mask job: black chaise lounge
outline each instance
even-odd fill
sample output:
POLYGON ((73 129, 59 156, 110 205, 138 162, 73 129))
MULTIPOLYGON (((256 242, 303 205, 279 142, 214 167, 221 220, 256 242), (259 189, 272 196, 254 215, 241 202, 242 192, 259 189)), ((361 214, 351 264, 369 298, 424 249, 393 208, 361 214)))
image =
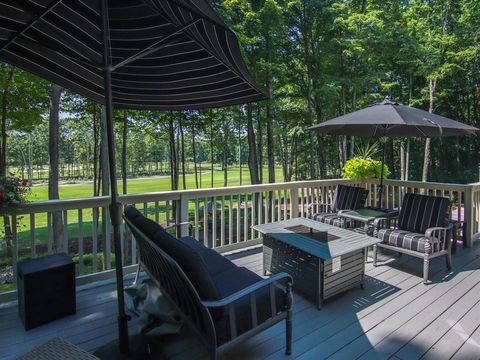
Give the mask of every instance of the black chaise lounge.
POLYGON ((375 228, 376 236, 383 241, 374 246, 374 266, 377 266, 377 248, 380 247, 421 258, 424 260, 423 264, 423 273, 424 283, 428 284, 429 264, 430 259, 441 256, 446 256, 446 263, 449 270, 451 269, 451 233, 452 227, 448 219, 450 213, 451 201, 447 198, 408 193, 403 198, 401 209, 398 217, 382 218, 375 219, 375 228))
POLYGON ((135 237, 139 251, 139 270, 143 269, 171 302, 184 321, 206 346, 211 359, 216 359, 219 353, 283 320, 286 320, 286 354, 291 354, 292 328, 292 279, 287 273, 280 273, 265 279, 245 268, 236 266, 233 262, 211 249, 207 248, 191 237, 174 238, 157 223, 145 217, 133 206, 128 206, 125 210, 124 219, 135 237))
POLYGON ((363 188, 346 185, 338 185, 336 188, 332 204, 324 203, 315 203, 309 204, 309 209, 311 212, 309 216, 312 219, 331 225, 347 228, 354 224, 348 223, 344 223, 345 219, 341 218, 338 214, 339 211, 344 210, 355 210, 364 208, 369 191, 363 188))

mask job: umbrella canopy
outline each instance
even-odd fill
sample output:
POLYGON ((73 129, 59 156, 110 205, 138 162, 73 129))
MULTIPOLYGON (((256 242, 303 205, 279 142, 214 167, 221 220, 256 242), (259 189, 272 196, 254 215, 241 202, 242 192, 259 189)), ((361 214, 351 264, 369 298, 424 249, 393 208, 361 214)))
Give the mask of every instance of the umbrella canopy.
POLYGON ((389 100, 386 100, 368 107, 324 122, 311 127, 308 129, 319 131, 326 134, 359 136, 372 137, 431 137, 472 135, 480 129, 450 119, 445 117, 412 107, 403 105, 389 100))
POLYGON ((347 114, 338 117, 313 126, 307 129, 318 131, 325 134, 358 136, 383 138, 382 163, 379 189, 378 206, 380 208, 382 204, 383 192, 383 180, 386 145, 385 137, 422 137, 429 138, 433 137, 474 135, 479 129, 442 116, 419 109, 394 102, 386 98, 383 102, 374 104, 366 108, 347 114))
POLYGON ((252 102, 265 97, 251 79, 242 58, 236 37, 216 15, 206 0, 0 0, 0 60, 11 64, 49 80, 65 88, 105 105, 105 119, 107 132, 111 202, 110 210, 116 259, 116 280, 118 301, 119 347, 122 354, 129 351, 127 318, 124 307, 122 255, 120 240, 120 213, 121 205, 118 200, 112 108, 176 110, 199 109, 252 102))
MULTIPOLYGON (((180 110, 205 108, 252 102, 264 97, 251 78, 243 61, 236 36, 217 16, 206 0, 109 0, 109 52, 112 64, 112 99, 115 108, 180 110)), ((0 61, 4 61, 38 75, 74 92, 100 103, 104 103, 104 82, 101 1, 97 0, 0 0, 0 61)))

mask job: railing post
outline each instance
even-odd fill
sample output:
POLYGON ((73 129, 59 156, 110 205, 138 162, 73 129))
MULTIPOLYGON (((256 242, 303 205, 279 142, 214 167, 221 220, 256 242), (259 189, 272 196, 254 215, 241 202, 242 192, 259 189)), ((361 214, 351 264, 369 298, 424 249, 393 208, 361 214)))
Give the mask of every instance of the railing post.
MULTIPOLYGON (((474 233, 474 225, 473 196, 473 185, 469 184, 465 186, 464 215, 464 219, 463 219, 466 223, 464 229, 466 237, 467 246, 470 247, 472 246, 473 241, 472 241, 474 233)), ((461 206, 461 203, 458 205, 461 206)))
MULTIPOLYGON (((179 214, 179 217, 178 222, 180 223, 187 222, 189 221, 188 214, 188 203, 189 199, 183 194, 181 192, 180 196, 180 200, 178 202, 178 210, 177 214, 179 214)), ((188 226, 184 225, 186 226, 180 226, 179 231, 180 231, 180 235, 181 237, 189 235, 188 230, 188 226)))
POLYGON ((298 199, 298 188, 296 187, 290 189, 290 214, 290 218, 295 218, 299 216, 298 199))

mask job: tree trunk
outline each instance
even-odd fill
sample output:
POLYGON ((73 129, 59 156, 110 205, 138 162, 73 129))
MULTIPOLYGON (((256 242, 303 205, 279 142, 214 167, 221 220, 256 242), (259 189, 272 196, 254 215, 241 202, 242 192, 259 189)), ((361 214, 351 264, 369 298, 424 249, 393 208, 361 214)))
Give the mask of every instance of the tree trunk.
POLYGON ((28 159, 28 186, 30 186, 30 188, 33 184, 33 153, 32 138, 32 134, 29 134, 28 139, 29 148, 28 159))
MULTIPOLYGON (((5 177, 7 173, 6 155, 7 145, 7 121, 8 101, 9 87, 14 75, 14 68, 10 67, 6 82, 2 92, 2 112, 1 127, 0 162, 0 176, 5 177)), ((7 256, 10 257, 12 256, 12 234, 10 218, 9 216, 4 216, 4 228, 6 244, 7 252, 7 256)))
MULTIPOLYGON (((54 200, 59 199, 59 188, 58 184, 59 178, 59 124, 60 102, 62 91, 61 87, 55 84, 51 84, 51 98, 49 124, 49 173, 48 192, 49 200, 54 200)), ((62 212, 52 212, 52 225, 54 244, 54 252, 59 252, 63 250, 63 231, 67 231, 67 229, 63 229, 62 218, 62 212)))
POLYGON ((211 118, 210 123, 210 150, 211 168, 211 186, 213 189, 214 185, 214 153, 213 134, 213 122, 211 118))
POLYGON ((250 178, 251 184, 256 184, 260 183, 258 172, 259 167, 258 166, 258 161, 257 156, 255 136, 253 124, 253 112, 252 105, 250 102, 247 106, 247 134, 249 150, 248 161, 249 170, 250 174, 250 178))
POLYGON ((258 147, 258 166, 259 164, 258 175, 259 183, 263 183, 263 166, 264 162, 263 153, 263 131, 261 117, 261 110, 260 105, 257 104, 257 125, 258 147))
POLYGON ((191 128, 192 134, 192 148, 194 165, 195 181, 196 187, 198 190, 199 186, 198 172, 197 165, 196 145, 195 143, 196 142, 195 137, 195 127, 193 123, 192 121, 192 130, 191 128))
POLYGON ((127 194, 127 145, 128 123, 128 118, 127 113, 128 112, 124 111, 123 116, 123 128, 122 139, 123 137, 122 146, 122 185, 123 194, 127 194))
POLYGON ((171 180, 172 191, 173 190, 178 190, 178 177, 177 168, 178 170, 177 161, 177 157, 175 143, 175 131, 173 119, 173 118, 172 114, 170 117, 169 128, 169 140, 170 158, 171 180))
POLYGON ((272 68, 271 44, 271 36, 272 35, 268 34, 266 43, 267 49, 267 62, 268 66, 267 83, 267 96, 268 98, 266 108, 267 132, 267 146, 268 168, 269 183, 275 183, 275 165, 274 150, 273 127, 273 114, 272 105, 273 89, 272 68))
MULTIPOLYGON (((422 182, 427 182, 429 174, 431 161, 431 138, 426 138, 425 142, 424 153, 424 159, 422 175, 422 182)), ((434 108, 434 103, 436 95, 436 89, 437 83, 435 79, 431 79, 429 82, 429 93, 430 97, 429 112, 433 114, 434 108)))
POLYGON ((185 150, 184 133, 182 121, 182 115, 183 117, 182 113, 179 118, 179 126, 181 141, 181 157, 182 171, 182 175, 183 189, 186 189, 186 177, 185 158, 185 150))

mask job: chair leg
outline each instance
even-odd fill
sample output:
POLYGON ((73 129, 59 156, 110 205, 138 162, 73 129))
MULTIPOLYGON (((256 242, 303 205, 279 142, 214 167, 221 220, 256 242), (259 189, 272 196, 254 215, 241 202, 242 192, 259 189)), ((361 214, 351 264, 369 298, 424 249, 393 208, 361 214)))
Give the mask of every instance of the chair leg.
POLYGON ((424 284, 428 284, 429 266, 429 255, 427 254, 425 255, 424 256, 424 267, 423 272, 424 284))
POLYGON ((132 285, 136 285, 138 282, 141 270, 141 267, 140 262, 138 262, 137 267, 137 269, 135 277, 132 285))
POLYGON ((293 302, 292 289, 292 285, 291 283, 287 283, 286 302, 286 309, 287 313, 286 322, 286 345, 285 354, 287 355, 291 355, 292 351, 292 332, 293 328, 292 323, 293 314, 292 307, 293 302))
POLYGON ((451 257, 451 253, 450 249, 447 253, 446 257, 446 261, 447 269, 450 270, 452 269, 452 261, 451 257))
POLYGON ((377 256, 378 248, 376 244, 374 244, 373 247, 373 266, 377 267, 377 256))

